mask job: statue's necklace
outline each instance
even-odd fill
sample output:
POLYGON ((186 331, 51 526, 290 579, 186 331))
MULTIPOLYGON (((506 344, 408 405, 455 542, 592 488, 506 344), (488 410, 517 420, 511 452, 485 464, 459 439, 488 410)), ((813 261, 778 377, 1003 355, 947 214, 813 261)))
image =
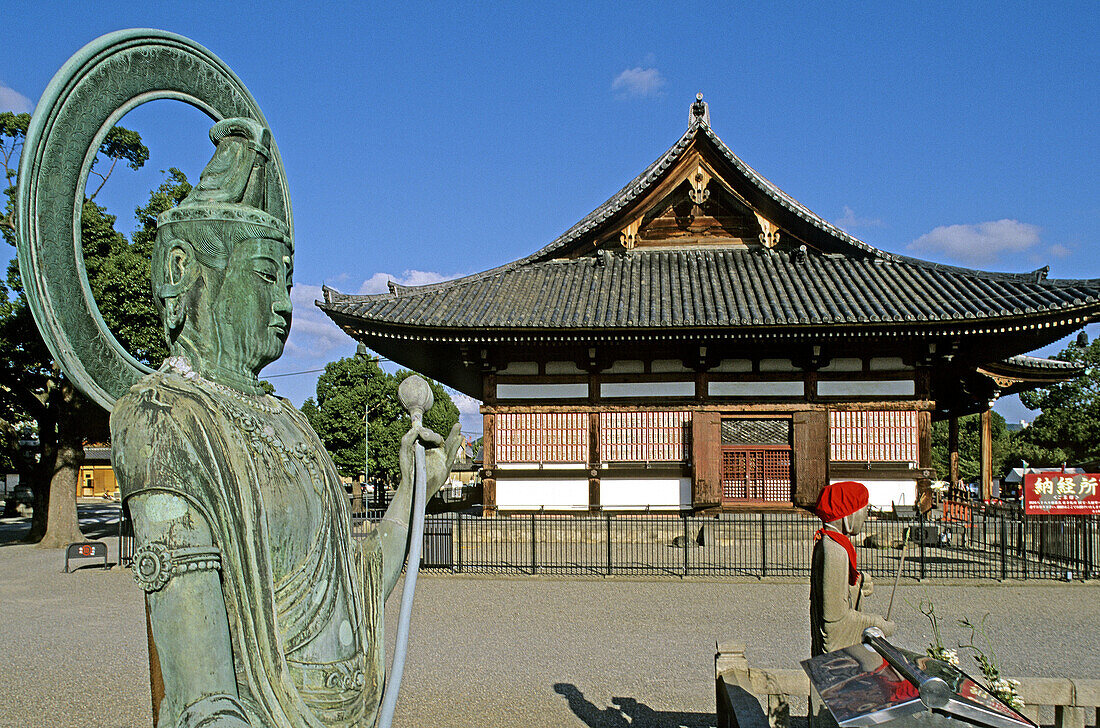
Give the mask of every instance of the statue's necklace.
POLYGON ((272 415, 282 412, 281 400, 264 395, 255 397, 244 394, 226 385, 205 378, 195 372, 186 358, 175 356, 166 360, 166 364, 178 374, 215 394, 212 398, 219 409, 242 431, 250 448, 259 455, 265 447, 277 455, 287 473, 293 473, 293 461, 300 463, 309 473, 314 489, 318 490, 323 479, 317 455, 305 442, 299 442, 289 448, 270 426, 264 423, 263 414, 272 415), (248 407, 252 412, 243 411, 227 406, 225 398, 217 395, 224 395, 234 402, 248 407), (268 404, 264 399, 271 399, 275 404, 268 404))
POLYGON ((173 356, 165 360, 168 366, 181 376, 229 397, 253 409, 266 414, 276 414, 282 410, 281 401, 266 394, 260 395, 248 395, 229 386, 202 376, 195 372, 190 363, 184 356, 173 356))

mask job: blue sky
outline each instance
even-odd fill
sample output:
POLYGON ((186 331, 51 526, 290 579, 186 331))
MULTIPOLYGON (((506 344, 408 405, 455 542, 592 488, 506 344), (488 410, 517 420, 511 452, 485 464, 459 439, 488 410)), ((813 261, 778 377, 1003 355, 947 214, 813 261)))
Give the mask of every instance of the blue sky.
MULTIPOLYGON (((286 356, 264 372, 283 394, 299 405, 314 389, 316 374, 274 376, 318 368, 356 348, 311 305, 323 282, 348 292, 381 290, 387 278, 415 283, 484 270, 524 255, 549 242, 631 179, 683 134, 694 93, 704 92, 715 131, 746 162, 809 208, 880 249, 991 270, 1025 271, 1050 264, 1052 278, 1100 278, 1099 225, 1100 4, 1094 2, 1026 3, 559 3, 315 4, 135 3, 12 3, 4 10, 0 39, 0 108, 28 111, 67 57, 98 35, 125 27, 157 27, 187 35, 219 55, 242 78, 264 110, 283 155, 292 190, 297 243, 294 329, 286 356)), ((153 155, 143 171, 118 171, 99 198, 129 231, 133 212, 169 165, 196 177, 210 154, 205 117, 184 105, 166 101, 139 108, 121 123, 141 132, 153 155)), ((996 406, 1010 421, 1033 416, 1011 397, 996 406)), ((462 401, 466 430, 480 431, 475 403, 462 401)))

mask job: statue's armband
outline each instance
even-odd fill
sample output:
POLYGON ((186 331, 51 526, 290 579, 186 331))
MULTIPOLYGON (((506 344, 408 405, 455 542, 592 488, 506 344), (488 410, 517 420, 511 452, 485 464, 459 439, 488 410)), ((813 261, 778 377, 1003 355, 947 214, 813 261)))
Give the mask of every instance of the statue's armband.
POLYGON ((170 548, 166 543, 155 541, 144 544, 135 551, 133 559, 133 572, 136 583, 147 593, 161 590, 173 577, 189 571, 220 570, 221 566, 220 550, 212 546, 170 548))
POLYGON ((174 578, 189 572, 216 571, 221 570, 221 551, 213 542, 210 530, 205 520, 191 504, 179 494, 166 491, 148 491, 131 498, 129 504, 134 519, 136 540, 138 544, 133 557, 133 574, 137 583, 147 593, 160 591, 174 578))

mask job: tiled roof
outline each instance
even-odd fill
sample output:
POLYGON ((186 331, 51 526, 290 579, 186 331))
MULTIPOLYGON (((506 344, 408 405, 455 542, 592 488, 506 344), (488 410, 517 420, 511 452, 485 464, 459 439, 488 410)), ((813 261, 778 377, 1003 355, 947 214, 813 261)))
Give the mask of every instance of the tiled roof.
POLYGON ((746 327, 750 326, 945 322, 972 319, 992 319, 1086 308, 1092 313, 1100 309, 1100 281, 1046 280, 1041 273, 1024 275, 989 273, 926 263, 907 258, 725 248, 657 251, 643 249, 512 265, 467 278, 419 288, 399 289, 389 295, 349 296, 327 289, 321 308, 332 315, 367 322, 432 328, 623 329, 663 327, 746 327))
POLYGON ((1061 370, 1072 370, 1083 369, 1080 365, 1072 362, 1054 359, 1050 359, 1025 355, 1016 355, 1005 360, 1005 363, 1012 366, 1028 369, 1061 370))

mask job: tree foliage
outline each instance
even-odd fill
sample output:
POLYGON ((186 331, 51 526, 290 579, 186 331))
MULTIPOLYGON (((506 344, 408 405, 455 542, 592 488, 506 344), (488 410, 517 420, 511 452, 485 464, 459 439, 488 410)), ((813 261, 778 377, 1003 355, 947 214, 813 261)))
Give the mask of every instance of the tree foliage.
POLYGON ((1021 402, 1030 409, 1042 410, 1031 425, 1017 433, 1013 439, 1013 456, 1016 461, 1025 460, 1032 466, 1055 466, 1093 463, 1100 459, 1100 338, 1085 346, 1070 345, 1053 358, 1076 363, 1086 371, 1078 378, 1041 389, 1020 393, 1021 402))
MULTIPOLYGON (((77 392, 50 356, 30 313, 16 260, 12 260, 0 289, 0 424, 0 443, 10 445, 6 458, 20 470, 21 480, 30 483, 34 493, 34 515, 29 540, 56 547, 80 538, 75 505, 77 472, 83 460, 83 443, 89 439, 102 440, 106 435, 106 415, 77 392), (37 433, 39 448, 28 458, 11 449, 13 429, 37 433)), ((151 248, 146 220, 163 210, 163 200, 178 202, 190 187, 175 169, 162 187, 154 191, 149 203, 136 211, 146 237, 129 242, 114 229, 116 218, 92 200, 121 160, 130 168, 139 169, 150 156, 138 133, 118 126, 108 133, 93 164, 92 174, 100 179, 100 185, 83 202, 81 222, 82 245, 89 282, 103 318, 123 346, 147 363, 156 364, 167 354, 150 286, 148 254, 151 248)), ((30 120, 29 114, 4 113, 0 115, 0 156, 5 168, 5 202, 0 227, 6 242, 15 246, 14 201, 17 163, 30 120)))
MULTIPOLYGON (((318 380, 315 398, 310 398, 303 404, 302 411, 328 450, 341 475, 353 478, 363 473, 364 453, 364 424, 365 408, 369 401, 369 472, 371 482, 396 485, 400 476, 398 453, 400 440, 412 424, 397 398, 398 385, 413 372, 403 370, 391 375, 382 370, 376 361, 360 356, 353 356, 329 363, 318 380)), ((423 419, 426 426, 445 436, 459 419, 459 411, 442 385, 426 378, 432 389, 435 402, 423 419)))
MULTIPOLYGON (((978 481, 981 475, 980 442, 981 436, 980 413, 959 418, 959 476, 963 481, 972 483, 978 481)), ((992 469, 993 477, 1000 477, 1006 472, 1012 447, 1010 434, 1007 430, 1004 418, 996 412, 991 412, 992 459, 992 469)), ((949 480, 950 453, 949 446, 949 421, 943 420, 934 423, 932 430, 932 453, 933 461, 939 480, 949 480)))

